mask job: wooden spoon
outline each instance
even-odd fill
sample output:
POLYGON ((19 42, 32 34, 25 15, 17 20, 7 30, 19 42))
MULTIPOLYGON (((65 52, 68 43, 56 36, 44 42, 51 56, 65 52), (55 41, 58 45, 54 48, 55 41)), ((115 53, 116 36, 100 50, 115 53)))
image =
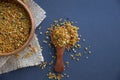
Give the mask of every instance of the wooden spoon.
POLYGON ((57 58, 55 66, 55 71, 58 72, 63 72, 64 71, 64 67, 63 56, 65 49, 65 47, 56 47, 56 52, 57 58))

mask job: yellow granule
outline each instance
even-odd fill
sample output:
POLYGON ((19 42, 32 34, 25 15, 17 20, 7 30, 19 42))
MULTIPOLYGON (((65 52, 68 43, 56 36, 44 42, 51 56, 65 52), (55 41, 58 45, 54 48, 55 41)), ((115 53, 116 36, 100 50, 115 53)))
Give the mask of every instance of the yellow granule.
POLYGON ((51 38, 51 42, 53 43, 55 47, 60 46, 58 47, 62 47, 66 46, 68 49, 74 46, 75 46, 76 42, 79 41, 78 34, 78 30, 79 28, 75 26, 72 25, 71 22, 67 21, 62 23, 64 25, 61 26, 57 25, 59 26, 55 26, 55 27, 50 29, 51 33, 50 34, 51 38))

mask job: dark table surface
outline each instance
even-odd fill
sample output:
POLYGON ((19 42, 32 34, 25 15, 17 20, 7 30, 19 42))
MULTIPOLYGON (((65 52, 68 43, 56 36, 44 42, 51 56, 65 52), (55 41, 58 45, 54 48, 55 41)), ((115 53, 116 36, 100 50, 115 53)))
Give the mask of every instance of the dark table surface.
MULTIPOLYGON (((41 30, 36 29, 40 43, 40 44, 43 48, 43 55, 45 59, 45 61, 50 61, 51 57, 49 53, 52 50, 46 44, 41 41, 45 38, 45 34, 41 35, 39 35, 40 30, 41 31, 44 33, 49 26, 54 20, 62 17, 63 18, 68 18, 73 21, 79 22, 75 25, 80 26, 80 30, 79 33, 83 36, 81 37, 86 39, 86 41, 85 42, 81 42, 81 44, 84 48, 84 46, 89 46, 90 44, 92 53, 91 55, 86 54, 81 57, 79 62, 74 61, 69 59, 68 55, 66 53, 64 59, 64 60, 68 60, 70 61, 70 65, 69 69, 65 71, 66 73, 70 75, 70 77, 68 78, 63 78, 63 80, 120 80, 120 0, 35 0, 46 12, 47 18, 39 25, 43 27, 42 28, 41 30), (85 59, 86 56, 88 56, 88 60, 85 59)), ((4 74, 0 75, 0 80, 49 80, 46 76, 47 70, 42 70, 38 67, 29 67, 31 68, 27 68, 21 69, 4 74)), ((79 51, 83 51, 81 50, 76 50, 79 51)))

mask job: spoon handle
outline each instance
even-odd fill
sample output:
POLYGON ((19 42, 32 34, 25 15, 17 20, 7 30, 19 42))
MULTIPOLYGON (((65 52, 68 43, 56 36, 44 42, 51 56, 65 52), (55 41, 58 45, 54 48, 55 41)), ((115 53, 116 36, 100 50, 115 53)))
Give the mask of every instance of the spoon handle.
POLYGON ((58 72, 63 72, 64 70, 64 64, 63 59, 63 55, 65 48, 56 48, 57 55, 56 53, 57 57, 57 58, 55 66, 55 71, 58 72))

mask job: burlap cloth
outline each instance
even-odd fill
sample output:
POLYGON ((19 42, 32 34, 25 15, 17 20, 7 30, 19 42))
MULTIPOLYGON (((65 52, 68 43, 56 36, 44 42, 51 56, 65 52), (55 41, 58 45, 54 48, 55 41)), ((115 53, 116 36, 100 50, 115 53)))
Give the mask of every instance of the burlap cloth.
MULTIPOLYGON (((42 51, 41 53, 42 49, 40 47, 38 40, 35 34, 34 35, 34 36, 30 43, 30 45, 28 46, 22 51, 16 55, 9 56, 5 57, 0 57, 0 74, 8 72, 21 68, 26 67, 33 66, 41 64, 41 61, 44 61, 42 54, 42 51)), ((32 13, 35 20, 35 26, 37 27, 44 19, 46 17, 45 12, 39 5, 32 0, 26 0, 26 3, 30 9, 32 13)))

